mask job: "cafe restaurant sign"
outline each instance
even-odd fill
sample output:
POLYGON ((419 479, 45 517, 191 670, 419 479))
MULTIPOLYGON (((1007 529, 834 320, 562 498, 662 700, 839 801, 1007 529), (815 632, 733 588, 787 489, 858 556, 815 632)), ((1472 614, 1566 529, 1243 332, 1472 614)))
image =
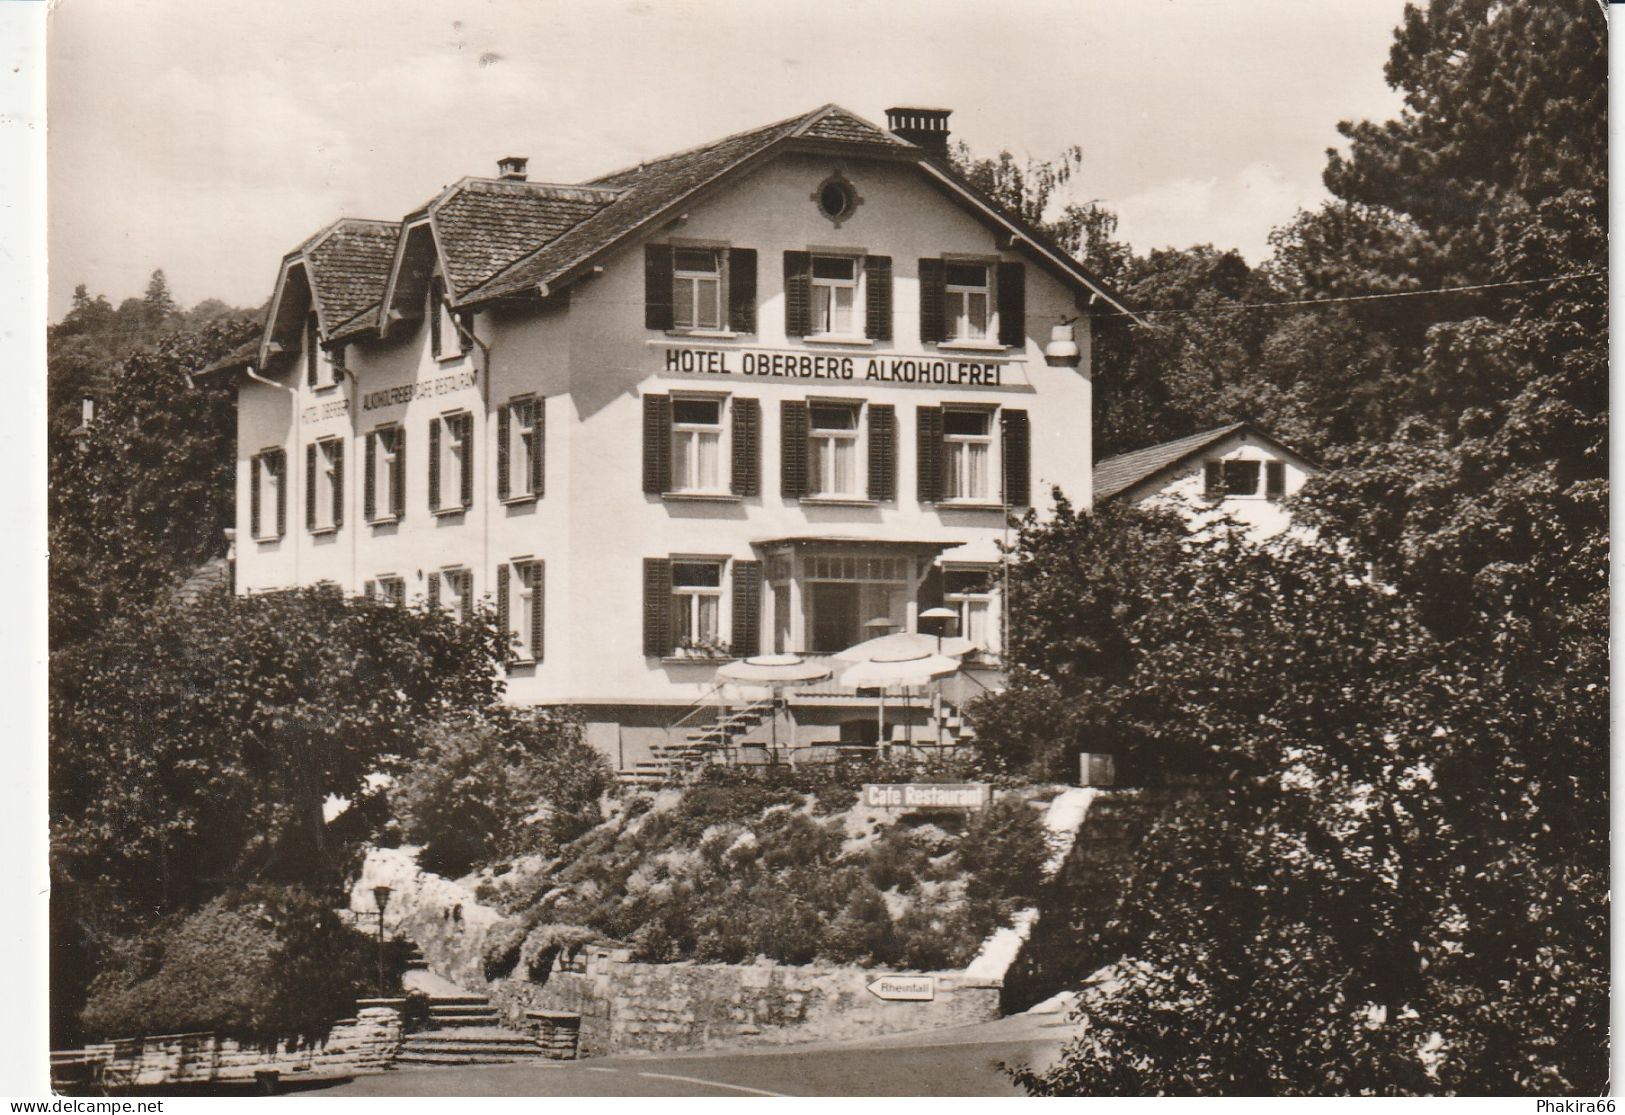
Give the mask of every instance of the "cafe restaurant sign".
POLYGON ((1023 364, 1001 359, 977 359, 956 355, 898 355, 887 353, 822 352, 667 345, 660 354, 660 375, 720 380, 830 382, 851 386, 870 385, 1003 389, 1028 387, 1023 364))
POLYGON ((863 789, 863 804, 869 808, 909 810, 929 810, 974 811, 986 808, 991 801, 991 787, 984 783, 907 783, 903 784, 864 784, 863 789))

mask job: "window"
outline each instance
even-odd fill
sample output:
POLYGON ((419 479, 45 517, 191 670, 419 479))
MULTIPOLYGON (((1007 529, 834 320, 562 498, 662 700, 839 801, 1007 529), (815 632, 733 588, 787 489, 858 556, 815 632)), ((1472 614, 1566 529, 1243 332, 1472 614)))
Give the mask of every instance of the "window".
POLYGON ((336 530, 342 525, 343 505, 343 442, 335 437, 316 441, 307 447, 307 526, 312 532, 323 533, 336 530))
POLYGON ((472 504, 473 486, 473 460, 472 415, 467 412, 456 412, 435 417, 430 424, 429 501, 431 511, 437 514, 453 513, 467 509, 472 504))
POLYGON ((859 495, 858 480, 859 475, 858 408, 856 404, 814 404, 809 407, 807 494, 811 496, 844 496, 855 497, 859 495))
POLYGON ((498 567, 498 627, 510 636, 510 663, 535 663, 543 660, 543 626, 545 599, 545 568, 543 562, 531 559, 521 559, 498 567))
POLYGON ((957 634, 971 641, 984 650, 996 650, 998 641, 997 618, 994 611, 992 587, 994 568, 990 566, 949 566, 943 571, 944 605, 958 613, 957 634))
POLYGON ((943 449, 945 456, 945 500, 990 500, 990 464, 993 441, 991 432, 992 414, 985 410, 964 410, 946 409, 943 414, 943 449))
POLYGON ((430 324, 430 341, 432 353, 437 360, 450 360, 461 356, 472 346, 467 334, 471 329, 472 321, 469 315, 455 313, 448 307, 444 279, 437 275, 431 279, 426 316, 430 324))
POLYGON ((984 264, 948 262, 945 269, 946 321, 946 337, 948 341, 985 340, 989 333, 989 294, 988 267, 984 264))
POLYGON ((909 559, 838 554, 811 554, 805 559, 803 597, 806 639, 812 653, 836 653, 875 635, 880 628, 869 626, 876 620, 887 620, 891 630, 902 630, 906 625, 908 590, 911 583, 909 559))
POLYGON ((499 410, 498 451, 498 497, 504 501, 517 502, 534 499, 541 494, 543 483, 543 401, 535 398, 525 397, 513 400, 499 410))
POLYGON ((365 596, 369 599, 397 606, 403 605, 405 601, 405 583, 402 577, 390 575, 382 575, 375 579, 367 581, 365 585, 365 596))
POLYGON ((1221 498, 1231 496, 1253 496, 1259 493, 1261 462, 1253 460, 1206 461, 1204 471, 1204 494, 1210 498, 1221 498))
POLYGON ((452 612, 465 621, 471 617, 473 604, 472 572, 464 568, 446 568, 429 572, 426 587, 427 602, 431 609, 438 608, 452 612))
POLYGON ((676 249, 673 253, 673 324, 678 329, 723 329, 723 277, 720 252, 713 249, 676 249))
POLYGON ((672 492, 714 492, 721 490, 722 420, 722 400, 718 398, 695 398, 673 397, 672 402, 672 431, 671 440, 672 492))
POLYGON ((317 314, 312 310, 306 317, 303 345, 306 364, 307 386, 319 389, 333 386, 336 382, 333 359, 327 351, 322 348, 317 314))
POLYGON ((860 201, 852 184, 837 176, 833 176, 821 183, 815 195, 820 212, 838 226, 851 215, 860 201))
POLYGON ((680 561, 672 561, 672 619, 675 642, 678 648, 720 654, 727 652, 721 637, 721 585, 722 565, 720 561, 680 561))
POLYGON ((386 426, 371 431, 367 437, 364 513, 369 522, 393 522, 400 518, 404 510, 404 431, 399 426, 386 426))
POLYGON ((251 458, 250 535, 258 541, 271 541, 281 538, 285 531, 286 517, 286 453, 280 449, 269 449, 251 458))
POLYGON ((856 332, 855 309, 857 298, 857 260, 848 257, 813 256, 812 264, 811 292, 812 298, 811 335, 851 336, 856 332))

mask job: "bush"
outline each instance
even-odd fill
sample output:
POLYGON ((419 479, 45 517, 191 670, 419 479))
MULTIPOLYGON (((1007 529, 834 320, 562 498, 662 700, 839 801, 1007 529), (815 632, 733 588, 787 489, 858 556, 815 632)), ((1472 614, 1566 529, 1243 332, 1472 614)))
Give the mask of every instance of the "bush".
POLYGON ((994 799, 988 808, 973 815, 959 846, 959 865, 967 880, 967 896, 972 899, 1019 900, 1028 903, 1036 901, 1044 878, 1044 866, 1050 854, 1050 836, 1039 811, 1014 795, 994 799))
POLYGON ((258 886, 224 895, 192 914, 167 921, 146 936, 129 941, 121 956, 93 981, 81 1020, 88 1032, 107 1038, 202 1030, 253 1041, 320 1038, 337 1019, 353 1014, 356 998, 370 989, 375 944, 303 889, 258 886))

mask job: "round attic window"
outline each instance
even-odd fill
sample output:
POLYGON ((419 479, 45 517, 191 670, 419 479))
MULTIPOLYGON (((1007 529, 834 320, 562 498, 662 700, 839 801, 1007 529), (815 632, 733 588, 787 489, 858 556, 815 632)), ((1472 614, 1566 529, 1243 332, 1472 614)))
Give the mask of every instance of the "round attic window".
POLYGON ((837 225, 852 215, 861 200, 852 184, 836 173, 819 185, 813 196, 821 213, 837 225))

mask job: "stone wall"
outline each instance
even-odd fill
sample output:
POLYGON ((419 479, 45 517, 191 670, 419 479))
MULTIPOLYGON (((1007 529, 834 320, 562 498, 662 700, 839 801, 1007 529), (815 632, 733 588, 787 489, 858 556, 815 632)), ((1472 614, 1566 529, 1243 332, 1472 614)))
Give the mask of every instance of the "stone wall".
POLYGON ((942 1028, 990 1020, 1000 1015, 1000 983, 953 972, 932 973, 936 996, 930 1001, 885 1001, 868 991, 868 985, 889 972, 861 968, 781 965, 769 962, 741 965, 681 963, 648 964, 631 961, 627 950, 588 946, 572 957, 560 957, 544 984, 510 979, 492 984, 488 992, 509 1025, 530 1029, 526 1011, 565 1011, 580 1015, 580 1055, 589 1057, 628 1051, 670 1051, 729 1045, 768 1045, 867 1037, 888 1033, 942 1028))
POLYGON ((282 1081, 361 1075, 381 1072, 392 1065, 402 1042, 401 1010, 395 1005, 369 1005, 359 1010, 356 1018, 337 1021, 324 1040, 303 1045, 290 1042, 262 1046, 206 1033, 163 1035, 121 1040, 85 1047, 86 1058, 101 1064, 101 1077, 112 1085, 139 1086, 237 1082, 252 1083, 259 1073, 276 1072, 282 1081))
POLYGON ((482 955, 487 935, 505 920, 500 911, 480 904, 469 889, 457 882, 422 870, 416 863, 414 847, 370 849, 351 893, 350 911, 356 925, 369 934, 377 932, 377 911, 372 888, 383 884, 392 888, 383 919, 386 935, 406 937, 419 947, 431 971, 470 991, 479 991, 485 984, 482 955))

